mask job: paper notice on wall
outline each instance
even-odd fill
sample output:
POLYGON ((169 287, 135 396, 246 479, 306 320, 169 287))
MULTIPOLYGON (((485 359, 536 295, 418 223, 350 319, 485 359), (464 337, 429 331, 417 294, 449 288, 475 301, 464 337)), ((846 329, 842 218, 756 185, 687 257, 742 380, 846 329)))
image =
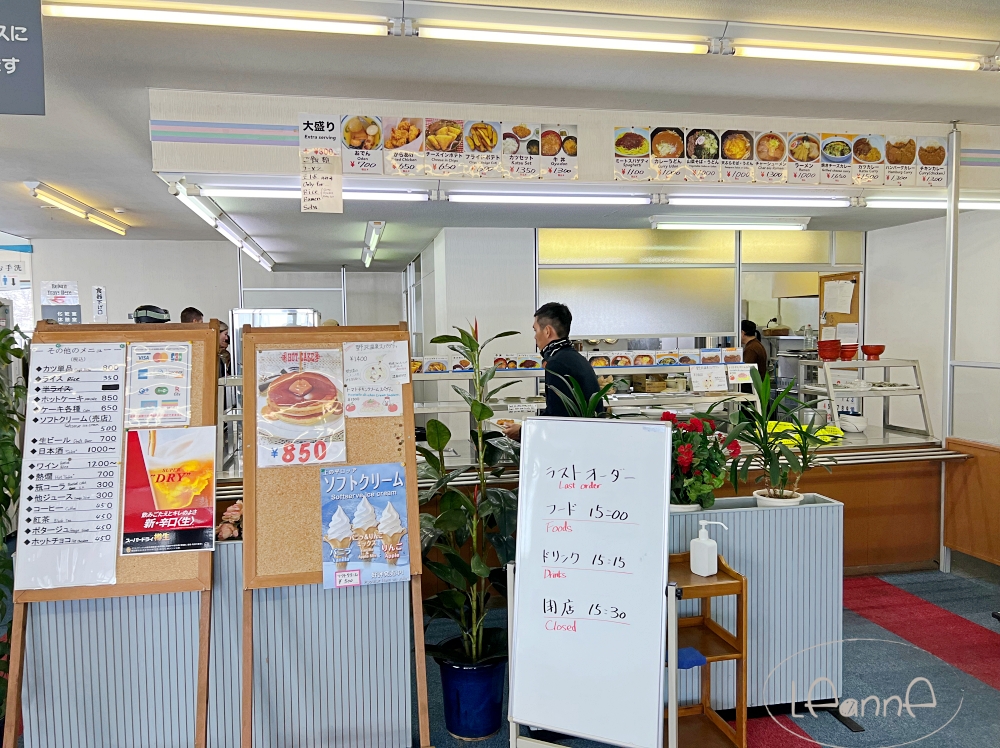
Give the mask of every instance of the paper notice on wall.
POLYGON ((42 281, 41 286, 41 306, 71 306, 80 304, 79 298, 78 285, 76 281, 42 281))
POLYGON ((855 282, 839 280, 837 281, 824 281, 824 307, 822 311, 826 313, 838 313, 849 314, 851 311, 855 287, 855 282))
POLYGON ((129 428, 137 428, 155 426, 185 426, 190 423, 191 357, 191 343, 130 343, 129 348, 128 384, 126 395, 126 423, 129 428))
POLYGON ((824 341, 837 339, 836 327, 830 326, 826 326, 821 328, 821 332, 820 339, 824 341))
POLYGON ((852 345, 858 343, 859 333, 859 323, 839 323, 836 327, 836 334, 842 345, 852 345))
POLYGON ((696 392, 728 391, 728 380, 726 367, 714 365, 695 365, 690 367, 691 377, 691 390, 696 392))
POLYGON ((301 190, 301 212, 343 213, 342 187, 342 176, 340 116, 299 114, 299 139, 301 190))
POLYGON ((346 396, 345 413, 348 418, 391 416, 402 415, 402 384, 409 382, 410 370, 407 342, 403 341, 386 341, 382 342, 366 342, 344 343, 344 369, 346 396))
POLYGON ((15 578, 15 589, 36 589, 113 584, 116 580, 116 549, 123 438, 123 386, 125 377, 126 347, 124 343, 32 344, 31 365, 20 500, 15 578))
POLYGON ((107 307, 106 288, 102 286, 92 286, 92 299, 93 323, 107 323, 108 319, 107 312, 107 307))

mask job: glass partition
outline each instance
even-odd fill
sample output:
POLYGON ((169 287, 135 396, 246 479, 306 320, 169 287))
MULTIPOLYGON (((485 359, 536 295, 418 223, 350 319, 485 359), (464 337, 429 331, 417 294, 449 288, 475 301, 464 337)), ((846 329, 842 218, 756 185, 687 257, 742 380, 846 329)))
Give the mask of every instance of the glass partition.
POLYGON ((723 264, 735 262, 735 231, 681 231, 642 229, 538 229, 538 265, 557 265, 672 264, 723 264))
POLYGON ((830 264, 831 232, 825 231, 742 231, 741 236, 741 261, 745 264, 759 263, 830 264))

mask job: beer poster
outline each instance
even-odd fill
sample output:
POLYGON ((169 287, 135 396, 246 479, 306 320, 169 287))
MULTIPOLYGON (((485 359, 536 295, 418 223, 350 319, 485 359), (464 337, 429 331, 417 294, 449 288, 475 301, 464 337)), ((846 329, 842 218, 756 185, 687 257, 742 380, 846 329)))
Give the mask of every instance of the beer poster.
POLYGON ((215 498, 214 494, 215 470, 216 426, 135 430, 127 432, 121 555, 186 551, 214 551, 215 498))

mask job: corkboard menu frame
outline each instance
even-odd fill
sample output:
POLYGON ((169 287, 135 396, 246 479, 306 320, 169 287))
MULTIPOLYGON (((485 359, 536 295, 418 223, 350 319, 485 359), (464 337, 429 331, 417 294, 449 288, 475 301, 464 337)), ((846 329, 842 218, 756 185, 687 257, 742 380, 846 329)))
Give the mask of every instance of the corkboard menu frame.
MULTIPOLYGON (((341 349, 345 342, 410 342, 405 322, 396 326, 310 327, 258 328, 245 325, 242 334, 244 393, 243 426, 244 520, 244 559, 242 703, 241 748, 253 748, 253 591, 257 589, 322 583, 320 465, 257 468, 256 434, 256 359, 258 350, 341 349)), ((409 542, 420 743, 424 747, 430 746, 421 584, 421 558, 413 390, 411 383, 403 385, 403 412, 400 416, 371 418, 345 418, 346 462, 329 465, 344 466, 396 462, 404 463, 407 485, 407 537, 409 542)))
MULTIPOLYGON (((27 610, 27 604, 37 602, 77 600, 183 592, 200 592, 196 708, 194 748, 205 748, 207 741, 208 688, 212 575, 212 551, 117 556, 116 584, 15 591, 6 715, 17 715, 6 721, 2 748, 16 748, 20 716, 27 610)), ((218 383, 218 345, 220 322, 214 319, 205 324, 60 325, 46 321, 38 322, 31 344, 77 343, 192 342, 191 403, 191 426, 216 426, 218 383)), ((119 522, 118 541, 120 547, 121 527, 119 522)), ((123 474, 120 491, 125 491, 123 474)))

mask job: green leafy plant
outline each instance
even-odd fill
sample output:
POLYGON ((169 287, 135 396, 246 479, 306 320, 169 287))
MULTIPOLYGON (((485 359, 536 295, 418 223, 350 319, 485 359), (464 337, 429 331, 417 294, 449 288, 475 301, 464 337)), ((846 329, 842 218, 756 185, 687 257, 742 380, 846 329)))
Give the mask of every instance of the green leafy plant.
POLYGON ((553 387, 553 390, 563 403, 569 417, 584 418, 612 417, 605 408, 607 404, 607 396, 620 382, 624 384, 625 380, 621 379, 608 383, 588 398, 586 396, 579 382, 571 375, 564 376, 555 372, 551 372, 565 384, 569 394, 558 387, 553 387))
POLYGON ((426 461, 419 472, 422 478, 434 480, 431 488, 421 493, 422 504, 438 498, 438 514, 422 513, 420 517, 421 541, 425 567, 447 585, 446 589, 428 599, 424 607, 432 617, 447 617, 459 625, 460 637, 435 647, 426 647, 430 654, 452 661, 475 664, 506 657, 506 634, 504 630, 485 628, 485 617, 494 597, 506 597, 506 574, 503 567, 514 558, 517 497, 513 490, 487 484, 491 476, 500 478, 504 469, 502 462, 516 454, 515 448, 499 431, 487 431, 486 422, 495 414, 487 402, 503 389, 514 384, 516 380, 493 386, 497 367, 481 368, 481 355, 486 346, 494 340, 516 334, 512 331, 501 333, 480 343, 477 325, 470 330, 456 328, 459 334, 438 336, 432 339, 433 344, 444 344, 472 363, 472 391, 456 386, 452 388, 468 403, 475 427, 472 432, 476 464, 448 471, 445 465, 445 450, 452 437, 447 425, 432 419, 427 424, 427 447, 417 447, 426 461), (470 471, 475 479, 470 496, 452 484, 470 471), (491 547, 499 563, 492 567, 488 559, 491 547))
POLYGON ((797 413, 807 405, 789 395, 795 384, 794 380, 772 397, 769 373, 762 378, 755 367, 750 373, 758 402, 735 411, 730 417, 731 424, 730 439, 739 439, 753 446, 755 450, 733 460, 730 467, 730 481, 737 491, 740 481, 746 482, 751 469, 761 470, 755 481, 762 484, 767 496, 773 498, 786 498, 786 490, 796 494, 801 476, 813 467, 821 466, 830 471, 830 466, 836 462, 833 458, 820 456, 816 449, 827 442, 818 433, 823 427, 814 423, 803 423, 797 413), (779 427, 779 420, 790 426, 779 427))
POLYGON ((661 416, 661 420, 673 422, 674 428, 672 438, 672 451, 675 468, 671 478, 671 504, 688 505, 698 504, 707 509, 715 504, 714 491, 725 483, 728 459, 741 455, 741 447, 734 434, 725 435, 717 431, 715 422, 712 417, 715 404, 706 412, 693 415, 688 422, 681 422, 674 413, 667 411, 661 416))

